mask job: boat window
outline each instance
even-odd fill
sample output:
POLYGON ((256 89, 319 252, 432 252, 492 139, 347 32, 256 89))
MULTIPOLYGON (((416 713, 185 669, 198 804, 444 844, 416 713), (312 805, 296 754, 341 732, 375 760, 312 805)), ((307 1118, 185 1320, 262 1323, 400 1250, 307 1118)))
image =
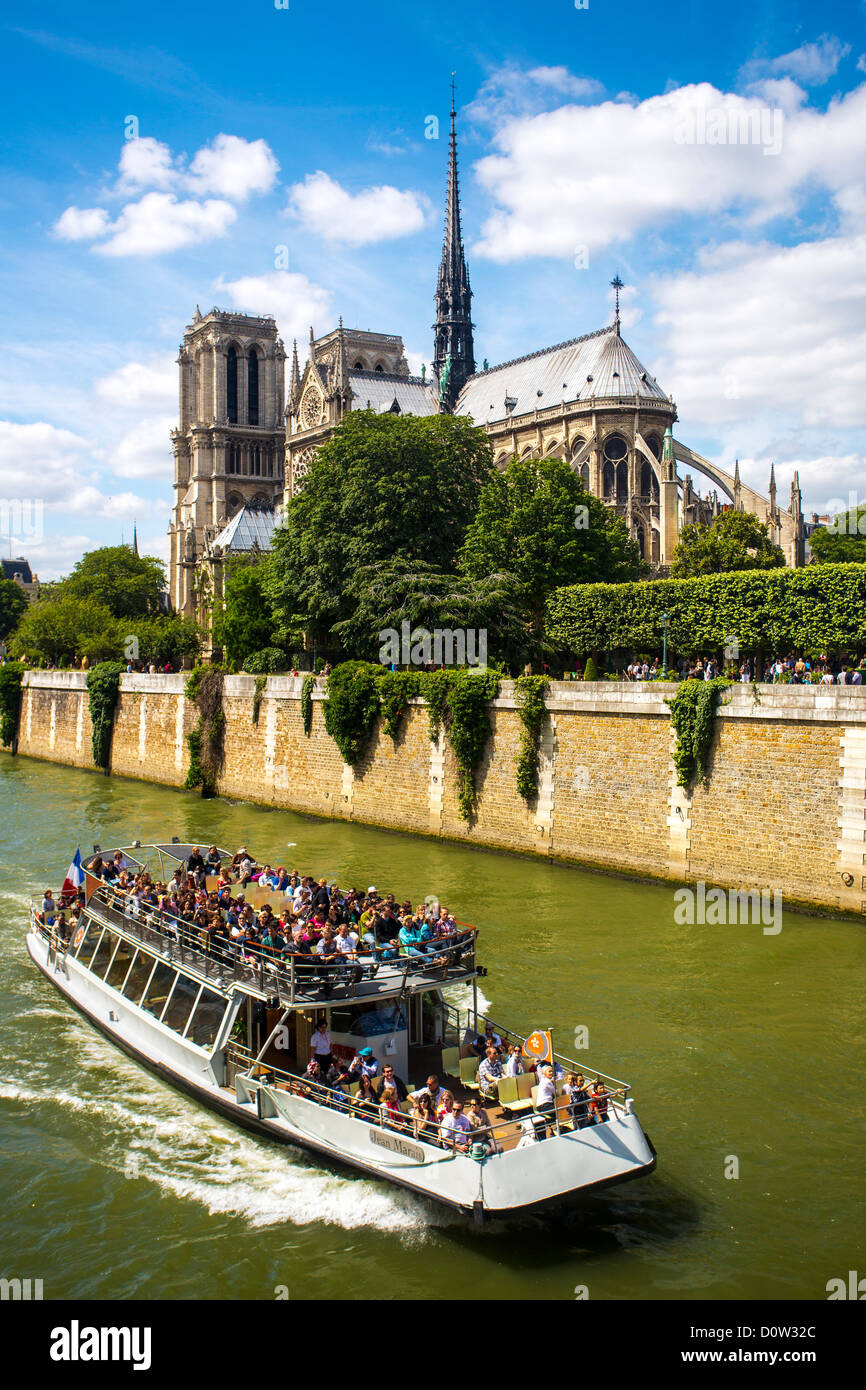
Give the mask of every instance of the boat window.
POLYGON ((122 992, 125 997, 137 1003, 141 996, 149 978, 156 958, 143 951, 139 951, 123 986, 122 992))
POLYGON ((124 981, 135 952, 134 946, 125 940, 121 939, 108 972, 105 978, 106 983, 119 991, 124 981))
POLYGON ((202 1047, 211 1047, 214 1042, 228 1002, 222 997, 205 988, 202 992, 193 1014, 186 1036, 196 1045, 202 1047))
POLYGON ((115 934, 106 929, 101 939, 96 952, 90 964, 90 971, 100 977, 105 973, 118 939, 115 934))
POLYGON ((184 1032, 191 1012, 199 993, 200 988, 199 983, 180 974, 169 1000, 162 1021, 166 1026, 180 1033, 184 1032))
POLYGON ((161 1015, 176 975, 174 968, 159 960, 156 966, 146 990, 141 1007, 158 1019, 161 1015))
POLYGON ((86 949, 82 948, 82 952, 80 958, 83 964, 89 969, 100 940, 103 929, 99 923, 92 923, 88 935, 86 949))

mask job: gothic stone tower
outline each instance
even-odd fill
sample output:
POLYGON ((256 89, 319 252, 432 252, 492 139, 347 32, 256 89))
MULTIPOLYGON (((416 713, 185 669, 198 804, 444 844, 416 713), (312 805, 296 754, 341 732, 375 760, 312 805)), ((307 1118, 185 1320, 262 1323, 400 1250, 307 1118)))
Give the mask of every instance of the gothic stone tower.
POLYGON ((170 597, 174 610, 192 615, 196 608, 194 577, 206 543, 243 505, 261 508, 279 506, 282 496, 285 435, 284 408, 284 350, 273 319, 212 310, 203 317, 197 308, 192 323, 185 331, 178 359, 180 374, 180 425, 172 434, 175 461, 174 502, 170 526, 170 597))
POLYGON ((434 325, 434 347, 433 370, 439 384, 440 410, 452 412, 463 386, 475 371, 471 302, 472 296, 462 242, 456 144, 454 95, 452 83, 451 125, 449 163, 444 241, 435 297, 436 321, 434 325))

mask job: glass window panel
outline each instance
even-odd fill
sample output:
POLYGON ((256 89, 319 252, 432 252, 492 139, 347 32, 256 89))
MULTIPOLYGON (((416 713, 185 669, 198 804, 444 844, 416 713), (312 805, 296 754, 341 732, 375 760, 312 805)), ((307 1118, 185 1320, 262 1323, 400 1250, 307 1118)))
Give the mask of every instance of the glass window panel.
POLYGON ((175 968, 159 960, 142 1002, 142 1007, 157 1018, 161 1015, 176 975, 175 968))
POLYGON ((199 982, 180 975, 167 1006, 162 1022, 168 1027, 178 1032, 183 1033, 200 988, 199 982))
POLYGON ((91 929, 89 929, 86 949, 82 949, 80 957, 82 963, 89 967, 99 943, 102 930, 101 924, 93 923, 91 929))
POLYGON ((123 983, 135 952, 135 947, 122 938, 105 979, 107 984, 112 987, 119 990, 123 983))
POLYGON ((187 1032, 187 1038, 200 1047, 212 1047, 227 1006, 227 1000, 205 988, 202 993, 187 1032))
POLYGON ((133 1002, 138 1002, 150 976, 156 958, 144 952, 139 951, 122 991, 124 996, 133 1002))
POLYGON ((90 965, 90 969, 93 974, 101 977, 105 972, 118 939, 113 932, 106 930, 103 934, 96 952, 90 965))

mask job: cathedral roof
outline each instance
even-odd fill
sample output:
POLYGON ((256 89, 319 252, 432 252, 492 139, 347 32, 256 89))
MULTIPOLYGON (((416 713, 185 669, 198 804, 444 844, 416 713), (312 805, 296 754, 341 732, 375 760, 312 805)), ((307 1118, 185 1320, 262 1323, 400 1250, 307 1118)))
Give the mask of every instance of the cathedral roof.
POLYGON ((249 552, 255 545, 262 551, 270 550, 272 533, 280 523, 280 513, 274 509, 242 507, 213 540, 213 545, 221 547, 223 551, 240 552, 249 552))
POLYGON ((432 385, 418 377, 409 377, 386 373, 349 371, 349 381, 353 394, 353 409, 364 409, 368 406, 378 413, 383 413, 390 409, 396 401, 401 413, 410 413, 416 415, 428 415, 438 413, 438 401, 432 385))
POLYGON ((667 402, 669 398, 619 335, 614 324, 587 335, 573 339, 493 367, 469 378, 458 399, 456 413, 470 415, 477 424, 496 422, 560 404, 623 397, 635 397, 667 402))

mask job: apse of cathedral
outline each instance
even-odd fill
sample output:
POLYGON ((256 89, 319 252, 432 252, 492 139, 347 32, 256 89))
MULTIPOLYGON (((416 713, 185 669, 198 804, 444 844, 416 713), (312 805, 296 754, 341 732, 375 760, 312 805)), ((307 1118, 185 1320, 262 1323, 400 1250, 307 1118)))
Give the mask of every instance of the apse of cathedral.
POLYGON ((268 550, 283 504, 302 487, 311 461, 348 411, 360 409, 421 415, 445 412, 467 415, 489 435, 497 467, 514 458, 566 458, 592 493, 621 515, 655 574, 664 575, 683 527, 696 522, 707 524, 726 506, 756 514, 793 567, 804 563, 804 526, 798 477, 794 475, 788 509, 778 506, 772 468, 767 498, 723 470, 674 437, 677 411, 673 400, 625 342, 621 332, 619 276, 614 277, 615 309, 613 324, 495 366, 476 369, 469 276, 462 239, 455 110, 452 96, 444 239, 436 286, 432 370, 417 377, 410 372, 401 336, 338 327, 318 338, 311 327, 303 370, 294 342, 287 389, 284 381, 286 353, 273 318, 221 312, 196 313, 180 347, 180 421, 174 433, 175 499, 169 531, 171 602, 176 611, 207 615, 222 596, 224 558, 268 550), (696 491, 693 472, 715 484, 705 496, 696 491))

